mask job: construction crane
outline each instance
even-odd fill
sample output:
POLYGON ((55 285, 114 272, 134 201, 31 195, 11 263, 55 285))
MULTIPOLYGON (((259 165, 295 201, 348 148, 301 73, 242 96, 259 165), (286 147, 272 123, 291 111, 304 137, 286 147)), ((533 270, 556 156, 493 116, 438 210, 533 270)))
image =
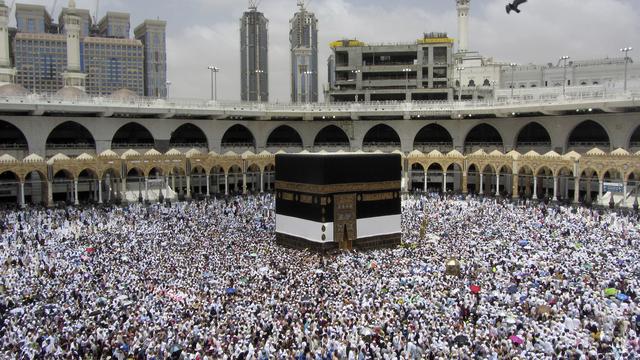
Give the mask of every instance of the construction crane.
POLYGON ((249 9, 252 10, 257 10, 259 3, 260 5, 261 0, 249 0, 249 9))
POLYGON ((96 24, 97 24, 98 19, 99 9, 100 1, 98 0, 96 0, 95 10, 93 16, 93 23, 96 24))

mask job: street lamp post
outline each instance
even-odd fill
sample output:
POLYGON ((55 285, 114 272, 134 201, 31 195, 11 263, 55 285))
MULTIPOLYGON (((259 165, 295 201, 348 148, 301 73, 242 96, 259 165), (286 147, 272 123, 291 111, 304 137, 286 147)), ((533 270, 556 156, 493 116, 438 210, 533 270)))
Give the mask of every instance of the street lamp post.
POLYGON ((307 87, 306 92, 307 93, 306 96, 307 103, 311 103, 311 82, 310 80, 311 76, 309 76, 315 73, 312 71, 307 70, 302 73, 306 76, 305 77, 307 87))
POLYGON ((261 75, 265 72, 263 70, 257 69, 256 71, 255 69, 256 77, 257 96, 257 101, 260 102, 261 102, 261 96, 260 79, 261 75))
POLYGON ((172 84, 172 82, 168 80, 166 82, 166 89, 167 87, 166 96, 168 100, 169 97, 169 93, 170 87, 172 84))
POLYGON ((457 67, 456 70, 458 71, 459 77, 459 93, 458 100, 461 101, 462 101, 462 71, 466 69, 465 68, 461 66, 459 67, 457 67))
POLYGON ((563 61, 563 69, 564 67, 563 76, 563 98, 566 94, 566 90, 567 76, 567 60, 571 59, 570 58, 569 56, 563 56, 559 59, 563 61))
POLYGON ((411 72, 411 69, 407 68, 405 68, 401 70, 404 72, 405 72, 406 76, 405 91, 408 92, 409 78, 409 72, 411 72))
POLYGON ((510 63, 511 71, 511 98, 512 100, 514 96, 515 80, 515 69, 518 65, 515 63, 510 63))
MULTIPOLYGON (((353 80, 355 83, 356 89, 357 91, 357 80, 358 74, 362 73, 360 72, 362 71, 358 69, 356 70, 351 70, 351 73, 354 74, 354 78, 353 80)), ((358 96, 357 92, 354 96, 355 98, 355 102, 358 102, 358 96)))
POLYGON ((211 100, 213 100, 217 101, 217 74, 221 69, 217 67, 213 66, 209 66, 208 68, 211 72, 211 100))
POLYGON ((628 77, 628 64, 630 60, 628 53, 634 49, 631 47, 626 47, 619 50, 624 53, 625 53, 625 61, 624 80, 624 89, 625 93, 627 91, 628 77))

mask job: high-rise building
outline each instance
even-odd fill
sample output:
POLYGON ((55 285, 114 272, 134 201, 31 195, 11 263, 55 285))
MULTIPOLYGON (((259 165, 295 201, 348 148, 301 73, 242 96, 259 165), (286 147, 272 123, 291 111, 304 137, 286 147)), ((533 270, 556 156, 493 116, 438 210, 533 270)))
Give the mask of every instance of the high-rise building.
POLYGON ((141 96, 166 97, 166 70, 165 21, 147 20, 136 29, 136 39, 130 38, 130 26, 129 13, 109 12, 96 27, 88 10, 75 8, 75 1, 71 0, 68 7, 63 9, 59 17, 59 24, 52 23, 51 18, 44 6, 16 4, 17 31, 11 42, 14 64, 17 70, 15 81, 29 90, 38 93, 55 93, 64 86, 63 73, 70 73, 87 75, 83 87, 90 96, 105 96, 125 87, 141 96), (78 46, 71 46, 79 51, 79 64, 68 64, 69 40, 79 42, 78 46))
POLYGON ((241 20, 240 38, 241 48, 241 97, 242 101, 249 101, 268 102, 269 98, 268 73, 268 21, 263 13, 257 11, 257 7, 255 1, 250 1, 249 11, 245 12, 241 20))
POLYGON ((318 102, 318 38, 317 19, 314 14, 306 10, 304 1, 299 0, 297 5, 301 8, 290 21, 291 69, 291 102, 318 102))
POLYGON ((167 96, 167 74, 166 47, 166 22, 159 20, 145 20, 142 24, 134 29, 135 38, 142 42, 144 50, 144 88, 145 96, 156 97, 161 97, 163 98, 167 96))
POLYGON ((98 24, 99 36, 103 37, 114 38, 129 38, 130 32, 130 14, 126 13, 118 12, 108 12, 98 24))
POLYGON ((5 5, 4 0, 0 0, 0 84, 14 83, 16 73, 15 69, 11 67, 11 62, 9 40, 9 8, 5 5))

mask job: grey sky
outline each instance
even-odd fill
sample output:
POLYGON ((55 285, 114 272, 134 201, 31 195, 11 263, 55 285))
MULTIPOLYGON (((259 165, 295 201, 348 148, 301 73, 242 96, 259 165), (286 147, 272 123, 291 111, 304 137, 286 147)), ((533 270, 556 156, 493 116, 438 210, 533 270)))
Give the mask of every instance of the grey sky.
MULTIPOLYGON (((524 63, 539 63, 556 62, 561 55, 570 55, 574 59, 620 56, 618 48, 631 45, 640 52, 640 0, 532 0, 522 6, 523 14, 507 16, 504 10, 505 0, 471 0, 470 48, 502 61, 524 63)), ((185 98, 208 98, 210 93, 210 80, 207 65, 215 65, 223 69, 218 78, 219 99, 239 100, 239 19, 249 3, 245 0, 101 0, 99 17, 107 11, 126 11, 132 14, 132 28, 146 18, 160 18, 168 21, 168 77, 172 81, 171 96, 185 98)), ((330 52, 328 42, 342 38, 355 38, 370 43, 415 41, 423 32, 446 31, 452 37, 457 38, 455 0, 312 0, 308 8, 319 18, 320 42, 320 84, 326 84, 326 60, 330 52)), ((262 0, 259 8, 270 21, 269 27, 270 97, 272 101, 289 102, 289 63, 288 22, 296 10, 296 0, 262 0)), ((76 0, 78 7, 94 9, 95 0, 76 0)), ((44 4, 51 8, 53 0, 25 0, 20 2, 44 4)), ((58 0, 57 11, 69 0, 58 0)))

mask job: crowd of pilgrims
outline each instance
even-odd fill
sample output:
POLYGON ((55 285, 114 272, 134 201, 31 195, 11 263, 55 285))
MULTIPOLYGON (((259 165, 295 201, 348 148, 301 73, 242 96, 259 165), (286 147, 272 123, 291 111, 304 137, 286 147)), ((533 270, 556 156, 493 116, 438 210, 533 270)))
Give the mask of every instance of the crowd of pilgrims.
POLYGON ((400 248, 362 252, 337 252, 325 255, 278 247, 274 241, 274 198, 269 194, 159 206, 36 208, 0 211, 0 358, 31 359, 493 359, 640 359, 639 256, 639 223, 636 215, 609 211, 510 202, 493 199, 415 195, 404 200, 402 218, 403 244, 400 248), (445 262, 456 257, 462 269, 459 276, 447 274, 445 262))

